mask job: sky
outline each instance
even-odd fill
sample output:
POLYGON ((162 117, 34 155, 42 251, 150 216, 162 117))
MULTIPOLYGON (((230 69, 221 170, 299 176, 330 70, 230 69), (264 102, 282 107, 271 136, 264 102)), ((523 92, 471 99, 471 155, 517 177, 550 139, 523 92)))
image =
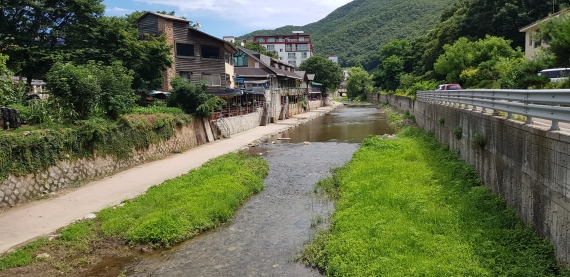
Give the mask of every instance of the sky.
POLYGON ((240 36, 261 29, 274 29, 281 26, 290 25, 300 26, 320 20, 331 12, 353 0, 231 0, 104 0, 102 4, 106 5, 105 16, 121 16, 136 11, 174 11, 176 16, 184 17, 188 20, 201 24, 200 30, 221 39, 224 36, 240 36))

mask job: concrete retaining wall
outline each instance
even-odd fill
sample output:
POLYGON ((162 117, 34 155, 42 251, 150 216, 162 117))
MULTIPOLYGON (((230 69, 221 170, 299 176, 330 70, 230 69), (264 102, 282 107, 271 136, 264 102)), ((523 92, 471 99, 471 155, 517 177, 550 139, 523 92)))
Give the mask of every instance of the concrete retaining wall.
POLYGON ((397 108, 410 111, 416 118, 418 125, 427 131, 432 132, 439 141, 448 145, 454 151, 458 152, 465 161, 476 168, 481 181, 495 193, 504 198, 507 202, 525 222, 531 224, 539 235, 549 240, 554 247, 557 258, 566 263, 570 262, 570 155, 570 134, 554 131, 532 125, 526 125, 522 122, 464 109, 430 103, 392 95, 369 95, 369 99, 383 103, 388 103, 397 108), (475 144, 473 138, 475 134, 484 138, 486 142, 484 148, 475 144), (458 126, 463 130, 461 139, 455 138, 454 131, 458 126))
POLYGON ((159 158, 191 148, 207 142, 206 128, 202 120, 196 119, 184 126, 175 130, 176 134, 168 140, 151 146, 145 149, 133 150, 133 154, 131 158, 127 159, 116 159, 109 156, 105 157, 96 155, 92 158, 84 158, 73 161, 61 161, 46 170, 21 176, 8 176, 0 185, 0 208, 12 206, 35 199, 45 194, 67 187, 80 185, 83 181, 100 178, 100 177, 116 173, 127 168, 141 164, 149 160, 159 158))
POLYGON ((315 101, 308 101, 309 109, 309 110, 313 110, 318 108, 323 107, 323 101, 321 100, 317 100, 315 101))
POLYGON ((224 137, 228 137, 234 134, 255 128, 256 127, 260 126, 261 121, 263 113, 263 108, 258 108, 256 112, 244 115, 232 117, 222 118, 214 121, 215 124, 221 132, 224 137), (227 133, 229 130, 229 134, 227 133))

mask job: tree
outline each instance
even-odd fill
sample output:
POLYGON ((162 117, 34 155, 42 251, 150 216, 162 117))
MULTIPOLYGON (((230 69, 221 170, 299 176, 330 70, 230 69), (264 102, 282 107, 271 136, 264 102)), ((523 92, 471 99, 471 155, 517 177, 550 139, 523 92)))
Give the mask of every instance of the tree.
POLYGON ((543 39, 549 46, 546 51, 554 55, 556 60, 554 62, 556 66, 565 67, 570 67, 570 18, 566 17, 562 17, 560 18, 552 18, 539 26, 540 30, 543 35, 543 39))
POLYGON ((312 56, 300 65, 300 69, 310 74, 315 74, 315 81, 323 84, 324 89, 323 94, 326 95, 327 91, 337 90, 336 89, 340 84, 344 78, 341 67, 337 64, 333 62, 326 58, 319 56, 312 56))
POLYGON ((0 54, 0 106, 6 105, 6 99, 11 92, 12 90, 12 85, 13 83, 11 78, 12 74, 6 65, 6 62, 9 58, 10 57, 0 54))
POLYGON ((349 99, 353 99, 359 96, 364 95, 372 91, 372 76, 360 66, 356 66, 349 69, 347 81, 347 93, 349 99))
POLYGON ((120 60, 123 66, 134 72, 132 86, 136 90, 151 90, 161 87, 163 79, 162 72, 172 65, 173 62, 170 56, 172 46, 167 44, 165 36, 146 35, 141 39, 139 36, 137 26, 133 19, 133 14, 142 14, 142 12, 136 12, 126 17, 102 17, 97 20, 97 25, 93 27, 93 31, 82 38, 85 43, 77 53, 74 61, 77 63, 85 63, 90 60, 101 61, 108 65, 120 60))
POLYGON ((382 62, 379 66, 379 72, 376 79, 376 85, 387 91, 392 91, 397 89, 400 83, 400 77, 404 71, 404 61, 399 57, 394 55, 386 58, 382 62))
POLYGON ((211 95, 205 93, 207 86, 205 83, 200 83, 194 84, 184 80, 179 77, 175 77, 171 82, 172 87, 171 94, 168 101, 168 106, 181 108, 186 114, 194 114, 199 117, 204 117, 208 118, 211 117, 214 111, 221 108, 225 101, 218 97, 211 95))
POLYGON ((486 36, 486 38, 472 42, 465 38, 461 38, 452 45, 445 45, 444 48, 445 53, 439 57, 434 65, 435 71, 446 76, 447 81, 453 83, 460 83, 462 73, 466 70, 468 70, 464 76, 472 79, 477 75, 478 80, 498 79, 498 75, 494 68, 495 64, 502 58, 521 58, 523 55, 520 49, 515 50, 510 45, 511 41, 502 38, 490 36, 486 36))
POLYGON ((74 116, 71 116, 70 120, 81 119, 86 119, 90 116, 95 114, 98 108, 107 117, 115 119, 120 115, 129 111, 135 105, 135 97, 131 88, 132 78, 131 73, 121 66, 120 62, 116 62, 108 66, 100 62, 91 61, 83 65, 75 65, 72 63, 56 63, 47 74, 48 87, 53 95, 61 100, 65 106, 71 108, 74 116))
POLYGON ((86 34, 90 32, 92 26, 96 24, 96 19, 104 13, 104 5, 101 4, 101 0, 84 0, 80 1, 68 0, 0 0, 0 48, 3 53, 9 55, 10 59, 7 64, 9 68, 17 74, 26 76, 29 84, 34 76, 42 76, 49 70, 56 60, 65 59, 75 50, 75 45, 80 34, 86 34))

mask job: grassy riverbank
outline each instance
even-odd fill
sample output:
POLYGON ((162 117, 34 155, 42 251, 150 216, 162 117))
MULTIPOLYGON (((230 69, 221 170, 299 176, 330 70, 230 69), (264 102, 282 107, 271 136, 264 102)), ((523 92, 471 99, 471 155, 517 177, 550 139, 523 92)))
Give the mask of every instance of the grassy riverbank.
POLYGON ((0 272, 0 276, 6 275, 42 273, 57 272, 70 273, 97 262, 100 256, 129 255, 127 250, 135 248, 146 250, 158 247, 166 247, 191 237, 203 231, 214 227, 230 219, 237 208, 253 194, 263 190, 263 181, 268 171, 268 163, 261 158, 249 156, 243 153, 231 153, 211 160, 198 169, 191 170, 188 174, 172 179, 151 188, 144 194, 134 199, 126 201, 121 205, 102 210, 95 219, 81 221, 60 230, 59 235, 52 240, 43 238, 12 253, 0 257, 0 270, 33 264, 26 269, 21 268, 0 272), (36 255, 47 253, 43 258, 36 255))
POLYGON ((318 186, 336 199, 336 209, 331 221, 331 229, 318 232, 311 244, 304 249, 302 259, 305 263, 321 268, 330 276, 557 276, 561 275, 568 276, 568 272, 558 269, 551 245, 537 236, 532 229, 521 221, 502 199, 491 194, 488 189, 480 184, 475 171, 428 133, 416 128, 406 127, 393 139, 376 137, 365 140, 350 162, 334 172, 333 177, 320 182, 318 186))

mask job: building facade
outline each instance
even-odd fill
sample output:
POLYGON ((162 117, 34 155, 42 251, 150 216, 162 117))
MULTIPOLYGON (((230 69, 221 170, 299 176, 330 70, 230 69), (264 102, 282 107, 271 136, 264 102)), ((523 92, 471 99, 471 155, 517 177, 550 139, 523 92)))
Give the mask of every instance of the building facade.
POLYGON ((525 33, 525 56, 529 59, 533 59, 538 52, 542 49, 549 46, 543 42, 540 37, 539 32, 539 25, 553 18, 557 18, 561 16, 568 16, 570 12, 570 8, 560 11, 526 26, 519 29, 519 31, 525 33))
POLYGON ((164 80, 161 90, 168 91, 171 89, 170 82, 175 76, 179 76, 186 80, 195 82, 200 81, 206 81, 209 85, 206 92, 212 94, 225 92, 227 88, 231 88, 235 86, 235 77, 233 63, 233 55, 238 51, 231 43, 202 32, 190 26, 188 20, 168 15, 157 13, 147 12, 137 20, 139 36, 144 39, 144 35, 165 35, 168 44, 173 46, 171 56, 174 62, 172 66, 163 73, 164 80))
POLYGON ((314 52, 312 42, 309 34, 306 34, 302 31, 294 31, 290 34, 286 35, 274 35, 254 36, 253 41, 259 43, 267 49, 267 51, 272 52, 278 55, 280 60, 286 63, 292 64, 296 67, 300 67, 300 64, 312 56, 314 52))

